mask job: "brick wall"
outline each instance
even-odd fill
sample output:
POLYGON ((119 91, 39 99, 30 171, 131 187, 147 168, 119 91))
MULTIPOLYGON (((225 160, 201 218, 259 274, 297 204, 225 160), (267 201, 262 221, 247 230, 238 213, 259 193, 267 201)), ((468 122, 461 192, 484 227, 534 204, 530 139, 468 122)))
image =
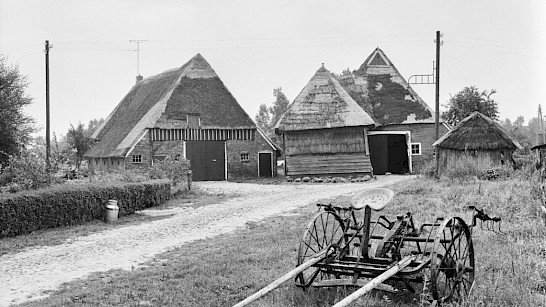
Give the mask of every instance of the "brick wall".
MULTIPOLYGON (((434 157, 434 150, 432 145, 436 139, 435 136, 435 123, 417 123, 413 124, 390 125, 379 127, 371 131, 410 131, 411 137, 411 143, 421 143, 421 155, 412 155, 412 169, 413 173, 419 173, 423 167, 428 162, 433 161, 434 157)), ((440 124, 439 135, 441 138, 449 130, 442 124, 440 124)))
POLYGON ((136 145, 134 148, 125 159, 125 170, 145 169, 151 166, 151 159, 150 142, 149 135, 147 132, 136 145), (132 157, 136 155, 141 155, 141 163, 134 163, 132 157))
POLYGON ((273 175, 277 176, 277 168, 276 170, 277 161, 276 156, 274 151, 260 134, 257 131, 255 135, 255 140, 233 140, 227 141, 227 146, 228 179, 237 179, 254 178, 258 176, 258 172, 259 164, 258 165, 259 152, 268 152, 272 153, 273 165, 273 175), (241 153, 246 151, 249 155, 249 162, 241 162, 241 153))
MULTIPOLYGON (((114 169, 143 169, 151 166, 153 157, 169 156, 173 159, 179 153, 183 159, 185 150, 183 141, 159 141, 151 142, 147 133, 136 145, 126 158, 114 159, 104 158, 100 159, 90 159, 89 164, 92 169, 98 171, 108 172, 114 169), (133 162, 133 155, 141 155, 141 163, 136 163, 133 162), (98 160, 98 164, 94 163, 98 160)), ((257 178, 259 165, 258 160, 260 152, 268 152, 272 153, 274 177, 277 175, 277 161, 275 152, 263 137, 256 131, 255 140, 234 140, 226 141, 227 153, 228 175, 228 179, 257 178), (249 152, 249 162, 241 162, 241 152, 249 152)))

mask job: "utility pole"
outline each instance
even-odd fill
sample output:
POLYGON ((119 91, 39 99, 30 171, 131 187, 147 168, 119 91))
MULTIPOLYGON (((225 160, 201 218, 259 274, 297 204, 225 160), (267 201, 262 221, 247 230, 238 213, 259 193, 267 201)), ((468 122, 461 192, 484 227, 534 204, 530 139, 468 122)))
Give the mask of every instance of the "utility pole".
MULTIPOLYGON (((440 47, 442 44, 441 37, 443 36, 440 31, 436 31, 436 38, 434 41, 436 44, 436 60, 433 64, 433 73, 429 75, 413 75, 408 78, 408 84, 436 84, 435 95, 435 140, 438 140, 440 138, 439 131, 439 119, 440 115, 439 110, 439 95, 440 73, 440 47)), ((436 168, 438 171, 439 161, 439 157, 437 149, 436 151, 436 168)))
POLYGON ((53 46, 49 44, 49 40, 45 40, 45 53, 46 75, 46 163, 47 171, 50 172, 50 107, 49 84, 49 51, 53 46))
MULTIPOLYGON (((436 41, 435 39, 436 47, 436 75, 435 82, 436 86, 435 97, 435 128, 436 140, 440 139, 439 138, 439 115, 440 117, 439 108, 439 102, 440 80, 440 47, 442 43, 440 39, 442 35, 441 35, 440 31, 436 31, 436 41)), ((438 147, 435 148, 436 170, 436 176, 439 177, 439 163, 440 159, 439 154, 438 147)))
POLYGON ((541 145, 545 143, 544 126, 544 119, 542 116, 542 108, 539 104, 538 107, 538 128, 540 129, 540 133, 537 136, 537 145, 541 145))
POLYGON ((440 31, 436 31, 436 41, 435 39, 436 47, 436 75, 435 82, 436 86, 435 97, 435 122, 436 140, 440 139, 439 138, 439 100, 440 78, 440 47, 442 43, 440 40, 441 35, 440 31))

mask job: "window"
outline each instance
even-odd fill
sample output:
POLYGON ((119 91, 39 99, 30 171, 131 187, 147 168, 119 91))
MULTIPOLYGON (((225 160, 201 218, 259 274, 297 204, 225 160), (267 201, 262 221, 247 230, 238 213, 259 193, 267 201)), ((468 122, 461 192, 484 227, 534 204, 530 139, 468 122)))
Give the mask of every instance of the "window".
POLYGON ((421 143, 411 143, 411 155, 421 155, 421 143))
POLYGON ((182 159, 182 155, 180 154, 175 154, 173 159, 175 160, 173 161, 180 161, 182 159))
POLYGON ((133 155, 132 158, 132 163, 142 163, 142 155, 133 155))
POLYGON ((188 128, 191 129, 196 129, 200 128, 200 119, 199 114, 187 114, 187 118, 188 128))
POLYGON ((249 162, 249 153, 247 152, 241 152, 240 159, 241 162, 249 162))

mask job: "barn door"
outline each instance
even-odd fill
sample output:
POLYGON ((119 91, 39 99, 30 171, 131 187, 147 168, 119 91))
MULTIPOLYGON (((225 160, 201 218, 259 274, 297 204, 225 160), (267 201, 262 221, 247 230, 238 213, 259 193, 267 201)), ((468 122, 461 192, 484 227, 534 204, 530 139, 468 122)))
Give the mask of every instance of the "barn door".
POLYGON ((193 181, 200 181, 225 180, 225 146, 224 141, 186 141, 186 156, 189 161, 190 159, 193 181))

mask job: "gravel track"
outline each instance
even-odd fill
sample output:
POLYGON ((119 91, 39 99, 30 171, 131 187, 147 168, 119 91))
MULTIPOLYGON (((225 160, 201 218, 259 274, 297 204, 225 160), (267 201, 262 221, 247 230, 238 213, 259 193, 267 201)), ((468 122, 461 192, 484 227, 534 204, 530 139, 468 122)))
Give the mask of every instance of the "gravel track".
POLYGON ((85 277, 91 273, 119 269, 129 270, 153 259, 155 255, 192 241, 207 238, 234 231, 250 221, 254 222, 304 206, 322 199, 356 192, 366 188, 384 186, 413 177, 392 175, 362 183, 322 184, 297 184, 265 185, 245 183, 219 182, 195 182, 195 186, 214 193, 234 193, 238 196, 223 202, 196 208, 188 207, 165 210, 146 210, 141 213, 152 215, 172 214, 172 216, 164 219, 122 227, 72 239, 60 245, 31 248, 18 253, 4 255, 0 257, 0 306, 4 306, 47 297, 47 292, 57 289, 62 283, 85 277))

